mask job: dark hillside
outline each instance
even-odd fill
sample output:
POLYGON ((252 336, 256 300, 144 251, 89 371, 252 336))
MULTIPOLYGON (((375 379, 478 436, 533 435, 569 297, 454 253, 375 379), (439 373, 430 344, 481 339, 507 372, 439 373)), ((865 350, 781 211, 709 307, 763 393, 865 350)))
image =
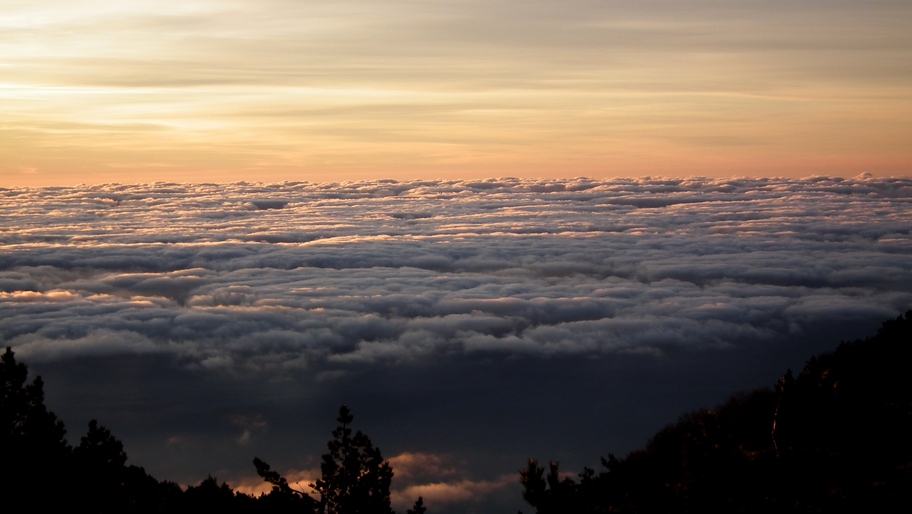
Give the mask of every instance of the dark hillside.
POLYGON ((912 312, 885 322, 874 337, 841 344, 835 351, 811 358, 797 378, 789 371, 774 387, 735 396, 715 409, 691 412, 655 435, 644 449, 619 460, 612 456, 602 461, 605 469, 598 474, 588 468, 575 480, 560 477, 556 463, 551 463, 549 474, 533 459, 521 475, 525 499, 541 514, 564 512, 589 513, 618 512, 837 512, 842 511, 909 512, 912 507, 912 418, 912 312))

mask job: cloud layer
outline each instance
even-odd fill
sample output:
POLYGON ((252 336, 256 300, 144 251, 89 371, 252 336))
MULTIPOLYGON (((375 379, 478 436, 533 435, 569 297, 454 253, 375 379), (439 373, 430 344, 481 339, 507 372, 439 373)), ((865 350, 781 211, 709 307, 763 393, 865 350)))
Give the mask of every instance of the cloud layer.
POLYGON ((88 354, 161 352, 176 355, 190 366, 267 370, 313 366, 343 369, 352 362, 393 362, 447 354, 585 355, 618 352, 662 353, 665 347, 708 348, 793 335, 809 323, 835 316, 891 316, 912 304, 912 179, 860 179, 540 181, 505 179, 471 182, 370 182, 335 184, 123 185, 0 191, 5 212, 0 277, 0 336, 23 356, 35 361, 88 354))

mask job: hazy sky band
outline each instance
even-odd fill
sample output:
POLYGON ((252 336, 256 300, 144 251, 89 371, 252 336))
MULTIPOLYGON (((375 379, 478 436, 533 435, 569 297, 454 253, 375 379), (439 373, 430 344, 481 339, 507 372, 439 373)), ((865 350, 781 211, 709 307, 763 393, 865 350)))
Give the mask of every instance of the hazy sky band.
POLYGON ((5 185, 119 181, 176 180, 307 179, 519 176, 805 174, 905 174, 909 171, 912 109, 912 9, 907 2, 570 2, 211 2, 5 2, 0 19, 0 172, 5 185))

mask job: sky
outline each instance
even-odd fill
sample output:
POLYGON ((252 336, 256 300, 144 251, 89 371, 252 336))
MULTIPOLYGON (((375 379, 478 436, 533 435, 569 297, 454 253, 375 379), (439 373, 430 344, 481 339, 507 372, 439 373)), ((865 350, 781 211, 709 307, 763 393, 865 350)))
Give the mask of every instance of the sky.
POLYGON ((768 0, 710 1, 503 0, 308 1, 298 0, 117 0, 3 0, 0 12, 0 187, 148 182, 325 181, 392 179, 477 179, 498 176, 559 178, 637 176, 854 176, 865 171, 881 177, 909 175, 912 156, 912 6, 908 1, 768 0))
POLYGON ((342 403, 394 467, 393 506, 402 513, 420 495, 433 513, 511 513, 523 508, 517 474, 529 457, 557 461, 572 474, 612 453, 621 457, 645 444, 651 435, 693 408, 712 407, 738 391, 772 386, 789 367, 797 372, 811 355, 834 349, 839 342, 873 334, 880 323, 912 308, 912 179, 860 175, 854 178, 596 179, 515 179, 203 184, 152 184, 0 189, 0 341, 45 380, 48 406, 67 423, 69 440, 76 443, 94 418, 123 440, 129 459, 158 478, 194 485, 210 474, 250 493, 265 489, 251 462, 257 456, 296 480, 313 480, 342 403))

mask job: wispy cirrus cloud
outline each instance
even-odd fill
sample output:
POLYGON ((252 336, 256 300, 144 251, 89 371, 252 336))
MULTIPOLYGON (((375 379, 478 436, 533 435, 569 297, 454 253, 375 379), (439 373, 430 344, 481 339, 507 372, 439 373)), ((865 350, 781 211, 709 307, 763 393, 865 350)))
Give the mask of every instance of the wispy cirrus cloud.
POLYGON ((134 2, 49 0, 42 3, 9 1, 0 15, 0 104, 5 131, 18 145, 2 148, 4 179, 30 185, 105 181, 291 179, 457 177, 494 175, 555 176, 641 174, 784 174, 827 173, 849 176, 865 169, 904 174, 909 167, 908 136, 910 69, 909 6, 901 2, 760 2, 652 1, 633 4, 576 0, 562 2, 350 1, 266 1, 134 2))

